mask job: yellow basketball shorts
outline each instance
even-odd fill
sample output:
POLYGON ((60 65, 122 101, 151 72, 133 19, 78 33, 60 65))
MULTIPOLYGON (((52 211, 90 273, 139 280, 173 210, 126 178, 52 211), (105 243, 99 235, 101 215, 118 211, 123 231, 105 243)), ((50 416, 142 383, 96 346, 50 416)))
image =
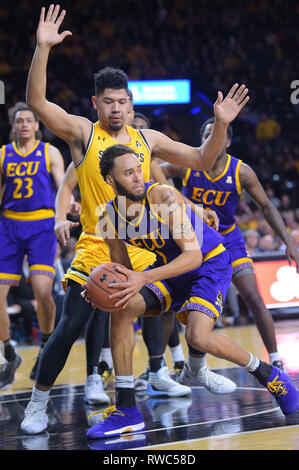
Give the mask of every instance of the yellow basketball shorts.
MULTIPOLYGON (((95 235, 87 234, 83 232, 80 237, 76 245, 76 253, 62 283, 65 289, 67 284, 67 280, 71 279, 80 284, 85 284, 90 273, 91 268, 93 268, 101 264, 106 263, 111 261, 108 246, 103 239, 95 235)), ((127 245, 128 252, 132 266, 134 271, 142 271, 155 262, 156 256, 155 254, 139 248, 127 245)))

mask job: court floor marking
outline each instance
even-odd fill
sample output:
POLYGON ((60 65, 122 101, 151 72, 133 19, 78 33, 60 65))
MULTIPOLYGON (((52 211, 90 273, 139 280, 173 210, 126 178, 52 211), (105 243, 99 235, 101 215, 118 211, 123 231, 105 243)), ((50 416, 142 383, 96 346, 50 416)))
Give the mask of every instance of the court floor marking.
MULTIPOLYGON (((142 431, 142 434, 149 433, 160 431, 164 431, 197 426, 206 425, 218 423, 228 421, 250 417, 259 415, 276 411, 280 409, 280 407, 276 407, 257 412, 241 415, 208 421, 199 422, 195 423, 189 423, 181 425, 166 427, 151 429, 142 431)), ((10 403, 28 400, 28 398, 23 398, 19 400, 0 401, 0 404, 6 403, 10 403)), ((73 395, 83 395, 83 392, 78 392, 73 395)), ((265 389, 252 389, 255 390, 265 391, 265 389)), ((53 395, 53 397, 61 397, 61 395, 53 395)), ((242 388, 251 389, 244 387, 242 388)), ((138 434, 137 432, 133 434, 138 434)))
MULTIPOLYGON (((0 394, 0 404, 12 403, 16 401, 23 401, 30 400, 30 397, 18 398, 12 398, 8 400, 1 400, 1 397, 5 397, 6 395, 10 395, 14 396, 27 393, 31 394, 32 388, 27 391, 23 390, 18 392, 11 393, 7 393, 0 394)), ((259 391, 268 392, 267 388, 237 386, 236 390, 244 390, 259 391)), ((59 385, 55 386, 52 390, 58 390, 64 388, 69 389, 67 388, 83 387, 83 385, 74 384, 76 385, 59 385)), ((201 389, 205 390, 205 387, 201 386, 191 386, 191 389, 201 389)), ((80 392, 72 392, 72 396, 77 395, 84 395, 84 391, 80 392)), ((50 398, 57 398, 65 396, 61 395, 50 394, 50 398)), ((111 390, 105 389, 105 393, 115 393, 115 389, 111 390)), ((164 397, 166 402, 168 397, 164 397)), ((150 398, 160 398, 158 397, 149 397, 150 398)), ((298 387, 297 390, 299 391, 298 387)))
POLYGON ((270 408, 270 409, 258 412, 251 413, 243 415, 239 415, 234 417, 230 417, 208 421, 199 422, 195 423, 189 423, 187 424, 174 426, 158 428, 146 430, 146 429, 139 433, 145 434, 160 431, 176 430, 177 429, 189 427, 190 427, 213 424, 228 421, 250 417, 268 413, 279 410, 280 408, 281 407, 276 407, 274 408, 270 408))
POLYGON ((134 448, 130 448, 129 450, 148 450, 152 448, 158 448, 173 445, 185 444, 207 440, 215 440, 223 438, 238 437, 249 434, 260 433, 262 432, 287 430, 298 427, 299 429, 299 425, 292 425, 286 426, 272 428, 260 429, 249 431, 240 432, 223 434, 203 437, 180 441, 174 441, 166 443, 134 448))

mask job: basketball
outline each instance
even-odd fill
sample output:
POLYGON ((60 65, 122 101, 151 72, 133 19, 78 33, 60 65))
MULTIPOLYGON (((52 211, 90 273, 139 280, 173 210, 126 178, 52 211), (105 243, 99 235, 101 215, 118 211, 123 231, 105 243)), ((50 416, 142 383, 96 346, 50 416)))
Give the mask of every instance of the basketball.
POLYGON ((98 266, 92 270, 87 281, 86 286, 87 296, 94 306, 101 310, 111 312, 119 309, 119 307, 115 307, 115 303, 120 299, 117 298, 109 299, 110 295, 116 292, 116 289, 109 287, 109 283, 118 283, 127 281, 127 276, 117 271, 117 266, 124 268, 126 268, 120 264, 109 262, 98 266))

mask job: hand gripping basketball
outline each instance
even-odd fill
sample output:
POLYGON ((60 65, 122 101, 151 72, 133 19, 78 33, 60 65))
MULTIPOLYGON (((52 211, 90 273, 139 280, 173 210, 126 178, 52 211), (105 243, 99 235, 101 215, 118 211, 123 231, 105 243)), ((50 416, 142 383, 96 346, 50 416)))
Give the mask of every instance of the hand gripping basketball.
MULTIPOLYGON (((112 299, 108 296, 116 292, 116 288, 110 287, 109 285, 128 281, 127 280, 127 276, 117 270, 118 266, 124 269, 127 269, 120 264, 111 262, 102 264, 93 269, 90 274, 86 284, 86 300, 89 300, 95 308, 105 311, 111 312, 112 311, 119 310, 119 307, 115 305, 119 299, 116 297, 112 299)), ((122 290, 119 287, 118 290, 122 290)))

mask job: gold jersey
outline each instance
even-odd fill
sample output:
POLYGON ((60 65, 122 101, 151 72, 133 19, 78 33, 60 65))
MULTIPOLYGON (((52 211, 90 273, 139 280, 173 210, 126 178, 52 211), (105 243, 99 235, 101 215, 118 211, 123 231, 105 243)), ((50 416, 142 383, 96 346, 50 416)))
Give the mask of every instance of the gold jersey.
MULTIPOLYGON (((81 194, 81 221, 83 232, 91 234, 98 234, 98 218, 101 211, 108 201, 112 200, 115 196, 112 187, 105 182, 101 174, 99 165, 101 157, 105 149, 111 146, 120 143, 115 140, 104 130, 100 127, 99 122, 95 122, 93 127, 86 153, 82 161, 76 167, 78 182, 81 194)), ((130 137, 130 142, 126 145, 136 151, 139 157, 142 167, 145 182, 149 182, 150 176, 150 161, 151 157, 150 150, 142 132, 126 125, 127 131, 130 137)))

